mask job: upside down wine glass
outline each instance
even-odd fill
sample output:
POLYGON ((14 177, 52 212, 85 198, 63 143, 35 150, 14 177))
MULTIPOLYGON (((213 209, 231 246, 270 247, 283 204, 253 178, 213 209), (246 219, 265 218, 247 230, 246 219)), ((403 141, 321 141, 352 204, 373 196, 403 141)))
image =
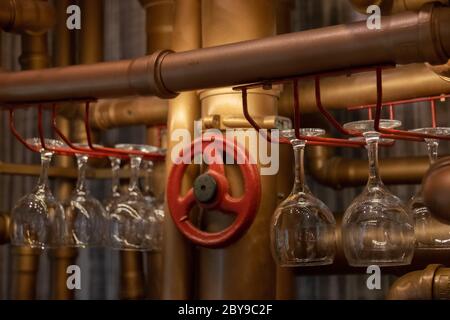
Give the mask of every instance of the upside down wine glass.
MULTIPOLYGON (((414 231, 412 218, 402 201, 388 190, 381 181, 378 168, 378 145, 380 141, 380 133, 374 130, 374 120, 347 123, 344 127, 349 130, 362 133, 368 153, 369 165, 369 176, 367 184, 364 190, 351 204, 345 212, 342 225, 342 239, 345 256, 351 266, 367 266, 371 265, 386 266, 403 265, 410 264, 414 253, 414 231)), ((401 121, 391 120, 381 120, 380 127, 385 128, 394 128, 401 125, 401 121)), ((388 142, 384 138, 382 142, 388 142)))
POLYGON ((110 213, 112 205, 116 201, 120 198, 120 178, 119 174, 120 174, 121 159, 116 157, 109 157, 110 162, 111 166, 112 177, 111 186, 111 196, 104 201, 104 206, 107 213, 108 214, 110 213))
MULTIPOLYGON (((153 250, 152 236, 151 232, 153 228, 152 221, 154 221, 153 212, 146 201, 139 187, 139 176, 141 164, 143 157, 134 153, 130 153, 130 157, 131 175, 127 193, 120 196, 117 200, 112 203, 108 220, 109 246, 114 249, 125 250, 130 250, 149 251, 153 250)), ((120 144, 115 146, 117 148, 132 151, 139 151, 149 153, 157 151, 157 148, 143 145, 125 144, 120 144)))
MULTIPOLYGON (((103 233, 106 216, 106 212, 100 201, 91 195, 87 186, 86 173, 88 166, 88 155, 84 154, 76 154, 78 173, 78 177, 75 190, 72 193, 70 198, 64 203, 65 213, 64 236, 64 245, 68 247, 78 247, 82 248, 90 246, 100 246, 103 241, 103 233)), ((78 144, 79 147, 86 147, 88 145, 78 144)))
MULTIPOLYGON (((416 241, 416 247, 423 249, 435 249, 450 248, 450 225, 445 224, 434 218, 430 211, 425 204, 422 193, 422 189, 420 189, 418 193, 411 198, 408 204, 408 208, 413 216, 414 222, 416 241)), ((438 139, 425 139, 430 162, 430 166, 437 160, 439 141, 438 139)), ((410 131, 438 136, 450 136, 450 128, 436 127, 438 128, 423 128, 412 130, 410 131)))
MULTIPOLYGON (((149 160, 143 160, 144 180, 144 188, 143 193, 149 209, 153 211, 153 213, 150 217, 150 224, 152 228, 148 234, 151 237, 147 240, 152 242, 151 246, 153 251, 160 251, 162 247, 163 235, 164 209, 164 202, 156 196, 153 190, 153 173, 154 165, 153 161, 149 160)), ((164 152, 161 148, 159 152, 164 152)))
MULTIPOLYGON (((313 266, 331 264, 334 260, 336 244, 336 223, 332 213, 324 203, 312 195, 305 183, 304 168, 303 160, 306 141, 297 139, 294 130, 283 130, 282 135, 290 140, 294 150, 295 160, 295 176, 294 185, 291 193, 277 208, 272 218, 270 237, 272 254, 277 264, 284 267, 313 266)), ((300 135, 305 136, 316 136, 325 134, 322 129, 300 129, 300 135)))
MULTIPOLYGON (((41 173, 37 185, 31 193, 21 198, 14 207, 11 214, 11 244, 15 246, 25 246, 42 249, 46 247, 53 247, 58 245, 62 235, 62 225, 64 217, 64 210, 61 204, 53 195, 48 184, 48 171, 53 156, 53 152, 43 148, 40 150, 41 160, 41 173)), ((51 148, 64 147, 63 143, 57 140, 45 139, 45 145, 51 148)), ((41 140, 37 138, 27 140, 27 143, 37 148, 41 148, 41 140)))

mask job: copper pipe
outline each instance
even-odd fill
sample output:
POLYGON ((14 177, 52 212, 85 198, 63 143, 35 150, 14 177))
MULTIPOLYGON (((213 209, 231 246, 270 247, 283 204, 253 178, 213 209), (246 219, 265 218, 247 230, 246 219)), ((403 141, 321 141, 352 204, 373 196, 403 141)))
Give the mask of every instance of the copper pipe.
POLYGON ((55 13, 51 4, 45 1, 39 0, 0 0, 0 29, 10 32, 15 32, 23 34, 34 35, 46 33, 49 29, 53 27, 55 22, 55 13))
POLYGON ((390 300, 450 300, 450 268, 445 268, 440 265, 428 265, 424 270, 411 272, 403 276, 397 280, 395 282, 391 287, 388 294, 387 299, 390 300))
MULTIPOLYGON (((146 16, 147 54, 151 54, 159 50, 163 50, 172 47, 172 39, 174 23, 175 5, 175 0, 140 0, 141 5, 145 8, 146 16)), ((147 144, 158 146, 162 143, 158 134, 160 131, 158 127, 152 127, 152 125, 161 125, 167 122, 168 105, 167 101, 154 98, 145 105, 140 107, 136 104, 139 98, 131 104, 130 103, 128 110, 130 110, 128 119, 133 112, 143 112, 142 116, 138 118, 141 125, 145 120, 147 127, 147 144)), ((151 252, 146 254, 147 262, 147 285, 148 283, 147 297, 151 299, 160 299, 162 290, 162 276, 163 272, 161 252, 151 252)), ((156 163, 153 169, 154 179, 162 179, 157 181, 165 181, 165 163, 156 163)), ((158 183, 156 186, 155 194, 161 196, 165 187, 164 184, 158 183)), ((124 115, 121 119, 127 119, 124 115)))
MULTIPOLYGON (((28 165, 24 164, 8 163, 0 162, 0 174, 12 175, 25 176, 36 176, 36 177, 40 175, 40 165, 28 165)), ((50 178, 55 178, 75 180, 77 179, 77 169, 74 167, 52 166, 49 170, 48 174, 50 178)), ((86 173, 86 177, 89 179, 108 179, 108 181, 112 177, 110 168, 103 168, 89 168, 86 173)), ((127 180, 130 176, 130 169, 123 169, 120 173, 120 177, 127 180)), ((92 159, 93 162, 96 159, 92 159)))
POLYGON ((41 250, 28 247, 11 247, 11 285, 10 298, 13 300, 32 300, 36 299, 36 293, 37 275, 39 268, 39 261, 41 250))
POLYGON ((152 126, 165 124, 167 120, 168 108, 168 101, 153 97, 125 97, 127 98, 109 99, 102 99, 92 105, 91 127, 103 130, 114 128, 137 125, 143 125, 152 126))
MULTIPOLYGON (((450 81, 446 81, 435 73, 445 74, 449 72, 449 65, 444 65, 433 67, 428 66, 424 64, 411 64, 390 69, 383 70, 383 97, 384 101, 394 101, 433 96, 437 96, 441 94, 450 92, 450 81), (408 78, 408 86, 403 85, 408 78)), ((321 81, 322 100, 324 107, 331 110, 336 109, 344 109, 357 106, 370 105, 376 103, 376 84, 374 72, 365 72, 356 74, 330 77, 324 77, 321 81)), ((299 82, 299 93, 302 112, 308 113, 317 112, 314 84, 314 79, 310 78, 299 82)), ((292 86, 285 86, 286 93, 285 100, 280 101, 280 115, 291 117, 293 116, 292 100, 292 86)))
MULTIPOLYGON (((368 165, 366 160, 362 159, 351 159, 334 156, 333 150, 329 148, 315 147, 311 147, 307 152, 307 162, 308 170, 315 179, 322 184, 336 188, 359 186, 363 185, 367 182, 368 172, 368 165)), ((408 157, 404 157, 380 159, 380 173, 384 183, 389 184, 419 184, 429 167, 429 161, 428 157, 408 157)))
POLYGON ((172 47, 172 39, 175 8, 175 0, 139 0, 141 4, 146 10, 146 23, 147 45, 147 53, 152 53, 159 50, 167 49, 172 47))
MULTIPOLYGON (((49 250, 48 254, 50 265, 50 277, 51 299, 56 300, 73 300, 75 297, 75 290, 69 290, 66 283, 67 279, 67 267, 75 264, 78 256, 78 250, 75 248, 62 247, 49 250)), ((53 34, 53 65, 59 67, 72 65, 75 59, 73 51, 73 41, 70 30, 66 28, 67 7, 71 4, 72 0, 59 0, 55 2, 56 20, 56 27, 53 34)), ((57 194, 59 199, 63 201, 69 197, 73 188, 73 183, 67 179, 61 179, 59 184, 57 194)), ((70 171, 76 175, 76 170, 73 165, 73 159, 69 157, 64 157, 60 156, 56 158, 56 166, 60 168, 65 172, 70 171)), ((64 117, 58 116, 57 121, 58 128, 67 136, 70 137, 70 121, 64 117)))
POLYGON ((22 53, 19 58, 19 61, 23 70, 29 70, 44 69, 49 67, 50 63, 48 52, 48 43, 47 34, 35 35, 31 35, 23 34, 21 38, 22 40, 22 53))
POLYGON ((434 2, 438 2, 444 5, 449 5, 450 3, 448 0, 349 0, 352 6, 360 13, 367 14, 367 8, 372 5, 376 5, 380 7, 382 14, 387 15, 393 14, 406 11, 417 11, 421 9, 425 5, 434 2))
MULTIPOLYGON (((166 218, 164 224, 163 269, 162 290, 162 299, 187 299, 192 298, 194 289, 193 286, 193 249, 191 244, 183 237, 174 224, 170 217, 166 201, 165 206, 165 212, 166 218)), ((191 50, 201 47, 201 0, 176 0, 175 5, 175 17, 173 37, 173 49, 178 51, 191 50)), ((167 129, 169 133, 176 129, 187 129, 192 134, 194 129, 193 124, 200 116, 200 104, 196 92, 187 92, 181 94, 176 98, 169 102, 169 111, 167 123, 167 129)), ((197 174, 197 170, 191 170, 185 176, 183 183, 183 193, 190 188, 197 174)), ((172 165, 171 157, 169 156, 166 162, 166 172, 170 172, 172 165)), ((174 143, 168 138, 167 153, 170 156, 174 143)))
POLYGON ((133 251, 120 251, 120 290, 119 295, 120 299, 125 300, 136 300, 145 298, 144 280, 143 257, 142 253, 137 252, 133 251))
POLYGON ((450 8, 432 8, 427 7, 418 13, 408 12, 384 18, 386 28, 375 32, 366 28, 365 21, 355 23, 299 32, 262 39, 179 53, 161 53, 133 60, 47 70, 40 72, 32 71, 7 74, 0 79, 0 101, 18 102, 92 97, 99 98, 143 94, 149 94, 165 98, 174 96, 174 92, 178 92, 239 84, 263 80, 319 72, 329 70, 385 63, 394 63, 403 64, 426 61, 436 65, 448 62, 450 55, 449 48, 450 37, 442 37, 450 28, 450 8), (334 49, 334 58, 329 60, 329 47, 334 49))
MULTIPOLYGON (((269 250, 269 223, 277 201, 276 193, 277 183, 276 176, 261 176, 262 197, 258 212, 252 225, 245 235, 233 244, 223 249, 213 249, 200 248, 198 259, 198 299, 274 299, 276 294, 276 272, 272 257, 269 250)), ((211 46, 246 40, 256 39, 274 35, 276 31, 276 17, 275 2, 270 0, 228 1, 213 0, 203 2, 202 10, 203 44, 205 53, 210 50, 215 51, 211 46)), ((225 117, 233 115, 243 117, 241 95, 234 92, 229 88, 202 90, 200 94, 202 106, 202 118, 219 115, 225 117)), ((258 107, 253 109, 254 117, 262 117, 276 114, 279 91, 279 87, 265 92, 261 90, 249 91, 249 102, 258 107)), ((233 216, 219 211, 207 212, 202 213, 202 223, 205 229, 212 232, 228 227, 233 220, 233 216)), ((241 173, 237 166, 226 166, 226 173, 232 195, 242 194, 243 185, 241 173)), ((234 61, 240 61, 240 55, 234 61)), ((251 155, 257 159, 256 154, 251 155)))
MULTIPOLYGON (((337 249, 335 258, 333 264, 325 266, 304 267, 296 268, 291 268, 290 272, 295 276, 313 275, 344 274, 361 274, 366 272, 366 268, 362 267, 353 267, 349 266, 344 253, 342 245, 341 232, 341 223, 342 215, 338 214, 335 214, 337 223, 336 237, 337 249)), ((387 274, 401 276, 408 272, 414 271, 420 268, 424 268, 430 264, 446 264, 450 259, 450 249, 445 249, 425 250, 416 248, 413 259, 410 265, 391 267, 383 267, 382 270, 383 274, 387 274)), ((435 234, 439 234, 439 229, 430 229, 429 231, 431 235, 435 234)))
POLYGON ((0 245, 2 245, 8 243, 9 243, 9 234, 10 220, 9 215, 3 213, 1 214, 0 215, 0 245))

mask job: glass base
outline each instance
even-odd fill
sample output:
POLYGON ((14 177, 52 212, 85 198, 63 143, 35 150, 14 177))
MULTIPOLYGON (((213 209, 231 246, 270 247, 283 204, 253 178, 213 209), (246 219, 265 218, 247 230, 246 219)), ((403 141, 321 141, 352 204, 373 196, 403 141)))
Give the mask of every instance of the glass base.
POLYGON ((374 265, 381 267, 385 267, 400 266, 410 265, 412 261, 412 259, 408 260, 402 260, 394 261, 388 260, 390 261, 384 260, 378 260, 364 261, 360 261, 356 262, 348 261, 349 266, 356 267, 368 267, 374 265))
POLYGON ((328 258, 323 259, 311 260, 302 260, 300 259, 296 261, 289 262, 285 262, 281 264, 278 265, 281 267, 302 267, 321 266, 333 264, 334 260, 334 256, 333 258, 326 257, 328 258))

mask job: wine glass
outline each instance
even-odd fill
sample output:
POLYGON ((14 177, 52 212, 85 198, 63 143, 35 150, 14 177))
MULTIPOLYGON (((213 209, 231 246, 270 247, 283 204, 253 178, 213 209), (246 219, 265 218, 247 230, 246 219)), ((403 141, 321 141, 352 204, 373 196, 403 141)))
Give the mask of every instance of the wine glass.
MULTIPOLYGON (((64 217, 64 210, 61 204, 53 195, 49 187, 48 180, 48 170, 54 153, 42 147, 40 138, 27 139, 27 143, 40 150, 41 162, 41 170, 39 179, 37 184, 31 193, 21 198, 14 207, 11 214, 11 244, 15 246, 24 246, 42 249, 59 245, 59 240, 61 236, 61 230, 64 217)), ((63 143, 57 140, 45 139, 45 145, 51 148, 65 147, 63 143)))
MULTIPOLYGON (((413 216, 414 222, 416 241, 416 247, 423 249, 435 249, 450 248, 450 226, 441 222, 433 217, 430 211, 425 204, 422 193, 422 189, 421 189, 412 197, 408 203, 408 207, 413 216)), ((430 166, 437 160, 439 141, 438 139, 425 139, 430 162, 430 166)), ((423 128, 410 130, 414 132, 439 136, 450 136, 450 128, 436 127, 438 128, 423 128)))
MULTIPOLYGON (((350 122, 343 126, 348 130, 362 133, 363 137, 352 139, 361 139, 366 142, 369 162, 369 176, 367 184, 363 192, 355 198, 344 214, 342 226, 342 239, 345 256, 351 266, 367 266, 371 265, 390 266, 410 264, 414 253, 414 235, 413 220, 406 207, 399 198, 394 195, 385 187, 380 178, 378 164, 378 145, 380 141, 388 143, 388 139, 381 139, 380 133, 374 130, 374 120, 350 122)), ((401 125, 400 121, 382 119, 379 127, 386 128, 394 128, 401 125)))
MULTIPOLYGON (((285 267, 310 266, 325 265, 333 263, 336 245, 336 223, 333 214, 323 202, 313 196, 307 187, 305 181, 303 160, 306 141, 297 139, 294 130, 283 130, 282 135, 290 140, 294 150, 295 160, 295 180, 291 194, 278 206, 272 218, 271 229, 271 248, 273 256, 278 265, 285 267)), ((300 135, 305 136, 316 136, 325 134, 323 129, 300 129, 300 135)))
MULTIPOLYGON (((76 154, 77 165, 78 169, 78 177, 75 189, 68 200, 64 203, 65 215, 64 241, 64 245, 68 247, 79 247, 84 248, 90 246, 98 246, 102 244, 103 238, 104 224, 106 220, 106 212, 101 202, 91 195, 87 186, 86 173, 88 166, 89 155, 84 154, 76 154)), ((87 145, 81 144, 76 145, 80 147, 87 147, 87 145)))
MULTIPOLYGON (((154 223, 153 211, 148 205, 139 187, 139 175, 143 156, 131 152, 130 157, 131 174, 127 193, 120 196, 117 200, 113 202, 108 219, 109 245, 112 249, 129 250, 152 250, 151 232, 153 231, 154 223)), ((126 144, 120 144, 115 146, 115 148, 132 151, 138 151, 150 153, 157 152, 158 148, 144 145, 126 144)))
MULTIPOLYGON (((154 165, 153 161, 144 159, 143 162, 144 177, 143 184, 143 194, 148 206, 149 210, 152 210, 152 215, 149 216, 151 229, 146 235, 147 241, 151 242, 150 247, 152 247, 152 251, 160 251, 162 247, 163 230, 164 214, 164 202, 160 199, 156 197, 153 188, 153 171, 154 165)), ((165 152, 161 149, 158 149, 162 152, 165 152)))
POLYGON ((120 158, 111 156, 109 158, 111 166, 112 175, 111 188, 111 196, 104 201, 104 206, 107 213, 108 214, 110 213, 112 205, 116 201, 120 198, 120 175, 121 160, 120 158))

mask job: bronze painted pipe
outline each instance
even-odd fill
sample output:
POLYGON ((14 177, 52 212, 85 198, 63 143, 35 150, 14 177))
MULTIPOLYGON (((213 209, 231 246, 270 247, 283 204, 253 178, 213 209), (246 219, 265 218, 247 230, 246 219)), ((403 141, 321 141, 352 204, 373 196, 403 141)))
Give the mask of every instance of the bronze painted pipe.
MULTIPOLYGON (((175 0, 140 0, 141 5, 145 8, 146 16, 147 54, 172 47, 175 15, 175 0)), ((167 123, 168 105, 168 101, 155 98, 139 107, 138 102, 143 99, 149 100, 151 98, 137 98, 134 102, 129 104, 128 111, 128 115, 132 115, 135 119, 140 119, 140 124, 145 124, 147 127, 147 144, 151 145, 160 146, 162 137, 159 136, 159 128, 155 126, 167 123), (141 112, 143 115, 137 117, 132 113, 141 112)), ((147 297, 150 299, 161 299, 162 292, 163 270, 163 265, 162 252, 150 252, 146 254, 147 264, 147 297)), ((165 181, 165 163, 157 163, 154 164, 153 172, 155 178, 161 178, 165 181)), ((160 196, 164 193, 165 185, 157 182, 154 190, 156 197, 160 196)), ((131 119, 121 112, 124 115, 118 118, 122 119, 131 119)))
POLYGON ((152 126, 165 124, 167 120, 168 108, 168 101, 153 97, 125 97, 127 98, 109 99, 102 99, 92 104, 91 127, 103 130, 114 128, 137 125, 143 125, 152 126))
POLYGON ((423 5, 434 2, 439 2, 444 5, 449 5, 450 3, 448 0, 349 0, 352 6, 359 12, 365 14, 367 13, 367 8, 372 5, 376 5, 380 7, 382 14, 388 15, 406 11, 417 11, 421 9, 423 5))
POLYGON ((143 260, 143 256, 141 252, 127 251, 120 251, 120 287, 119 298, 123 300, 135 300, 142 299, 145 297, 143 260))
MULTIPOLYGON (((335 188, 351 187, 364 185, 367 181, 368 173, 368 167, 367 160, 361 159, 351 159, 334 156, 333 149, 321 147, 310 147, 307 152, 307 160, 306 164, 309 172, 315 179, 322 184, 335 188)), ((420 182, 425 174, 429 167, 429 161, 428 157, 400 157, 394 158, 379 159, 380 173, 384 183, 389 184, 416 184, 420 182)))
POLYGON ((4 29, 5 31, 33 35, 45 33, 55 25, 55 12, 53 6, 46 1, 38 0, 0 0, 0 29, 4 29))
POLYGON ((446 63, 450 57, 450 37, 446 36, 450 31, 450 8, 428 8, 417 13, 407 12, 385 18, 386 29, 374 31, 367 29, 365 21, 349 24, 311 30, 244 42, 178 53, 159 53, 129 61, 111 62, 100 64, 35 71, 9 73, 0 79, 0 102, 14 102, 73 99, 78 98, 98 98, 134 95, 154 95, 164 98, 172 97, 178 92, 233 85, 276 78, 368 65, 391 63, 403 64, 426 61, 436 65, 446 63), (329 59, 330 47, 334 51, 333 59, 329 59))
POLYGON ((440 265, 433 264, 428 266, 423 270, 411 272, 396 280, 390 289, 387 298, 389 300, 450 300, 450 268, 445 268, 440 265))
MULTIPOLYGON (((162 288, 161 299, 191 299, 195 290, 194 283, 193 246, 179 231, 171 219, 167 206, 167 201, 165 201, 165 212, 166 218, 164 222, 164 238, 162 264, 163 269, 162 288)), ((201 13, 201 0, 176 0, 175 4, 175 18, 173 36, 173 45, 172 49, 177 51, 192 50, 201 47, 202 40, 201 37, 202 32, 201 13)), ((199 98, 196 92, 185 92, 169 102, 169 110, 167 122, 167 129, 169 133, 176 129, 187 129, 192 135, 194 130, 194 121, 200 119, 200 105, 199 98)), ((185 175, 182 186, 182 191, 185 192, 191 187, 198 170, 190 170, 185 175)), ((171 157, 167 157, 166 166, 166 172, 170 172, 172 165, 171 157)), ((174 144, 170 139, 167 146, 167 154, 170 154, 174 144)))

